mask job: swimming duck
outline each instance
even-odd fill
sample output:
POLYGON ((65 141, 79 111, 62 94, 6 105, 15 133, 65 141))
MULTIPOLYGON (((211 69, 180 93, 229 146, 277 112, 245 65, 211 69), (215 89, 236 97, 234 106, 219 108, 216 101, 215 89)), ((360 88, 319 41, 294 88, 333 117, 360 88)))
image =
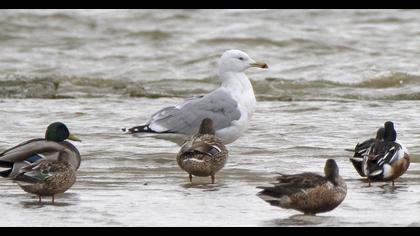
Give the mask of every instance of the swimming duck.
POLYGON ((187 139, 181 148, 177 156, 177 162, 180 168, 188 172, 190 182, 192 182, 192 175, 203 177, 211 176, 211 182, 214 183, 215 179, 215 173, 222 169, 226 163, 228 156, 228 151, 225 146, 219 138, 215 136, 215 132, 212 119, 207 118, 202 121, 198 133, 187 139))
POLYGON ((370 187, 371 185, 371 181, 392 181, 392 186, 395 186, 395 180, 406 172, 410 164, 410 156, 406 148, 401 144, 396 141, 397 135, 393 122, 387 121, 384 125, 383 141, 378 142, 374 142, 367 150, 363 157, 362 168, 363 174, 367 177, 370 187))
POLYGON ((364 157, 370 149, 371 146, 376 143, 381 142, 383 141, 384 131, 385 131, 384 127, 380 127, 377 131, 376 137, 363 141, 365 142, 359 143, 355 146, 354 150, 348 150, 354 152, 354 156, 350 158, 350 160, 358 173, 361 177, 366 177, 366 176, 363 170, 363 163, 364 157))
POLYGON ((336 163, 333 159, 327 159, 324 169, 324 176, 313 173, 307 172, 299 174, 289 175, 279 174, 281 175, 276 178, 278 182, 271 187, 266 187, 260 186, 256 188, 264 189, 256 195, 272 205, 288 209, 294 209, 302 212, 306 215, 314 215, 318 213, 327 212, 336 208, 345 199, 347 191, 347 187, 345 182, 339 174, 339 169, 336 163))
POLYGON ((0 172, 0 176, 13 180, 26 192, 38 195, 40 204, 42 196, 52 196, 52 202, 54 205, 54 194, 63 193, 75 183, 76 179, 76 170, 80 167, 81 158, 80 154, 76 147, 69 142, 65 141, 67 139, 75 141, 82 141, 70 133, 66 125, 60 122, 56 122, 49 125, 47 128, 44 139, 34 139, 27 141, 5 151, 0 154, 0 167, 7 169, 0 172))

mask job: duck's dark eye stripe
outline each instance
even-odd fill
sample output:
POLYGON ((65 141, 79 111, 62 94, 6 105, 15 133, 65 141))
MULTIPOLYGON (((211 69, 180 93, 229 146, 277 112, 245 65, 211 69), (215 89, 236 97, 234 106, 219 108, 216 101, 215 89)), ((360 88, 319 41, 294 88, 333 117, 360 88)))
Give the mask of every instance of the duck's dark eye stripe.
POLYGON ((242 61, 243 60, 245 59, 242 57, 237 58, 242 61))

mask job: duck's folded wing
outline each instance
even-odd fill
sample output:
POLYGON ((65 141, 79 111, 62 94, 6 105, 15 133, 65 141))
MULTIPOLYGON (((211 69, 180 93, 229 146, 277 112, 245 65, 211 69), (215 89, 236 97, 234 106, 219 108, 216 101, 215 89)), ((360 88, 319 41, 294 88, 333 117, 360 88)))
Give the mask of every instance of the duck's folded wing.
POLYGON ((48 169, 42 168, 43 164, 50 162, 47 160, 42 160, 42 161, 21 167, 16 175, 12 177, 14 179, 13 180, 29 184, 40 183, 47 179, 49 177, 53 175, 53 173, 50 173, 48 169))
POLYGON ((291 175, 282 175, 277 177, 278 182, 274 186, 268 187, 261 187, 263 186, 257 187, 264 190, 259 193, 269 195, 275 197, 281 197, 285 195, 291 195, 296 193, 305 191, 312 188, 319 186, 326 183, 328 181, 325 177, 312 173, 301 173, 303 174, 291 175))
POLYGON ((370 147, 375 143, 375 139, 369 139, 361 143, 356 145, 355 150, 354 157, 359 158, 363 158, 364 155, 368 152, 370 147))
POLYGON ((222 149, 216 145, 211 145, 207 143, 203 142, 197 142, 190 146, 185 146, 185 147, 181 149, 182 154, 186 153, 197 152, 207 155, 212 157, 216 155, 222 151, 222 149))
POLYGON ((5 155, 6 153, 10 153, 16 151, 18 151, 23 147, 31 143, 33 143, 39 141, 45 141, 45 139, 32 139, 27 141, 26 141, 15 146, 4 151, 0 153, 0 160, 1 158, 1 157, 5 155))
POLYGON ((2 161, 14 163, 26 160, 30 156, 38 154, 56 152, 60 152, 65 151, 66 147, 55 142, 44 140, 46 139, 39 139, 37 140, 32 140, 19 145, 2 153, 0 160, 2 161))
POLYGON ((384 164, 391 164, 395 161, 404 156, 404 151, 399 143, 393 142, 376 142, 372 147, 368 157, 364 160, 363 165, 363 169, 365 174, 371 176, 377 176, 383 174, 384 170, 384 164))
POLYGON ((34 176, 29 176, 25 174, 20 174, 13 178, 15 179, 12 180, 20 182, 20 184, 24 183, 29 184, 33 184, 40 183, 43 181, 37 178, 32 177, 34 176))
POLYGON ((377 159, 376 161, 377 165, 382 166, 385 164, 391 164, 395 161, 404 156, 404 151, 400 144, 393 142, 395 143, 390 143, 386 145, 385 149, 385 153, 378 158, 377 159))

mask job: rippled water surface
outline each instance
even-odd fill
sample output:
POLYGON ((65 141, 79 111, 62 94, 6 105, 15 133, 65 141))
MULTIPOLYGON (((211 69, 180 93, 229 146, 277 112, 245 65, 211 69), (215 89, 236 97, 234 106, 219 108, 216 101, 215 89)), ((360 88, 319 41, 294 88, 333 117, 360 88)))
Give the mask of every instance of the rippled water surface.
POLYGON ((57 204, 38 205, 36 197, 25 193, 13 183, 0 179, 2 219, 0 226, 251 226, 420 226, 420 133, 419 122, 420 78, 418 53, 420 49, 420 10, 94 10, 0 10, 0 150, 8 148, 30 138, 42 137, 48 124, 59 119, 84 141, 76 144, 83 156, 76 184, 64 194, 57 196, 57 204), (230 154, 227 165, 216 176, 216 184, 208 184, 209 178, 194 178, 194 184, 188 183, 188 176, 176 164, 175 157, 180 147, 170 141, 148 137, 136 137, 120 134, 119 127, 142 124, 153 113, 164 106, 180 102, 186 97, 210 91, 218 86, 217 60, 223 51, 232 48, 242 49, 255 59, 268 63, 270 70, 250 69, 247 73, 253 83, 258 103, 248 131, 239 139, 228 146, 230 154), (293 173, 307 171, 322 172, 326 158, 335 158, 348 185, 348 194, 343 203, 333 211, 314 217, 304 216, 295 211, 273 207, 257 197, 257 187, 272 182, 276 172, 293 173), (352 155, 343 149, 354 147, 357 142, 372 137, 385 120, 394 120, 400 141, 405 144, 412 156, 411 169, 392 187, 386 183, 374 183, 371 189, 357 174, 348 159, 352 155))

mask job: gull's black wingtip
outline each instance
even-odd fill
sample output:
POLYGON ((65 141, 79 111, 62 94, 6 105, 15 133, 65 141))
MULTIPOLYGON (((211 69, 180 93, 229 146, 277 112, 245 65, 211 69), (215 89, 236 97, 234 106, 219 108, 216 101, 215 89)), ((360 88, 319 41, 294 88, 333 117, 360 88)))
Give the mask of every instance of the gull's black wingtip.
POLYGON ((155 133, 157 132, 151 129, 150 129, 148 125, 140 125, 142 126, 138 126, 130 128, 122 128, 121 131, 126 134, 143 133, 155 133))

